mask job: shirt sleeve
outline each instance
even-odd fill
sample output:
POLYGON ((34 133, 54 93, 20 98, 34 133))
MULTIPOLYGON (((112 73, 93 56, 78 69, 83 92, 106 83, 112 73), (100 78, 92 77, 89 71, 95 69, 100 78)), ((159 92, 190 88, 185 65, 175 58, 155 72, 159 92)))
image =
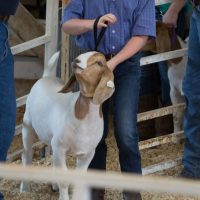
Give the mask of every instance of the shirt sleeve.
POLYGON ((156 28, 155 9, 155 0, 139 0, 138 6, 135 11, 133 15, 133 21, 132 32, 132 36, 140 35, 147 36, 155 37, 156 35, 156 28))
POLYGON ((62 20, 62 23, 66 23, 65 22, 70 20, 73 19, 79 19, 83 18, 83 0, 70 0, 67 6, 65 7, 62 20))

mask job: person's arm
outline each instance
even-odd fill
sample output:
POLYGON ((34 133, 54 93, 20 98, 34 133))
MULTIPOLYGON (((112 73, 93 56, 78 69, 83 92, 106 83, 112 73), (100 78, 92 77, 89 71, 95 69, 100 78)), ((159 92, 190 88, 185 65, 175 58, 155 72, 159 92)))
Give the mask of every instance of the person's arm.
MULTIPOLYGON (((93 30, 93 26, 95 21, 95 19, 91 20, 85 19, 71 19, 63 24, 63 29, 65 33, 73 35, 79 35, 89 31, 93 30)), ((116 23, 117 19, 116 18, 113 14, 109 13, 110 14, 103 15, 100 19, 98 23, 98 28, 106 27, 112 24, 116 23), (108 25, 106 23, 107 21, 108 25)))
POLYGON ((112 59, 107 62, 107 64, 110 70, 113 71, 117 65, 128 59, 138 52, 139 51, 144 47, 148 39, 148 36, 133 36, 119 53, 115 55, 112 59))
POLYGON ((141 50, 145 45, 146 44, 149 37, 155 37, 156 33, 156 29, 155 24, 156 20, 155 19, 155 0, 141 0, 143 1, 139 1, 138 5, 134 12, 135 12, 133 16, 134 16, 133 20, 134 22, 132 26, 130 31, 132 36, 128 42, 125 45, 112 59, 107 62, 109 68, 113 71, 116 67, 118 65, 131 57, 141 50))
POLYGON ((177 23, 178 15, 180 11, 184 6, 186 2, 185 0, 176 0, 176 1, 172 3, 166 13, 165 13, 163 17, 163 21, 164 23, 170 25, 168 26, 172 26, 176 27, 177 25, 177 23))

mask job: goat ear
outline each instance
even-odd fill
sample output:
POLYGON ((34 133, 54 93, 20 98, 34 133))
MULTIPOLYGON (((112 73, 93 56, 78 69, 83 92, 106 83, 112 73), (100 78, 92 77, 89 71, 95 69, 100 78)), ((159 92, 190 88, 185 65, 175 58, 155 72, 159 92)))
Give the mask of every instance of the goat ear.
POLYGON ((93 96, 93 103, 96 104, 101 104, 106 100, 111 97, 114 91, 114 78, 113 73, 109 70, 107 66, 106 65, 106 69, 102 75, 101 79, 97 87, 93 96))
POLYGON ((73 72, 68 81, 59 92, 60 93, 66 93, 70 91, 72 91, 72 87, 75 82, 76 82, 76 78, 74 73, 73 72))
POLYGON ((84 119, 87 114, 89 111, 89 100, 90 102, 89 98, 85 97, 80 93, 78 98, 75 104, 75 117, 80 120, 84 119))

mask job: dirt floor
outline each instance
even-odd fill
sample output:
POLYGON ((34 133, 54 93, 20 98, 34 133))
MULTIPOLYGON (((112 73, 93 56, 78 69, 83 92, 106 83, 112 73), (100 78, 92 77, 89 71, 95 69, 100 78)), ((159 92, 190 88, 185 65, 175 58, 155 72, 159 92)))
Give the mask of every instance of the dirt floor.
MULTIPOLYGON (((54 200, 58 199, 58 194, 51 191, 50 185, 46 183, 40 184, 36 183, 32 183, 32 192, 28 193, 20 194, 19 191, 19 181, 12 181, 2 180, 0 183, 0 190, 4 192, 5 196, 5 200, 54 200)), ((150 166, 150 165, 176 158, 182 155, 183 143, 179 145, 162 145, 158 147, 147 150, 144 150, 141 152, 142 156, 142 163, 143 167, 150 166)), ((118 152, 116 146, 115 140, 113 136, 112 131, 107 141, 109 147, 108 150, 107 166, 107 170, 114 171, 119 171, 118 152)), ((143 200, 200 200, 200 198, 185 197, 179 196, 175 196, 168 194, 160 194, 142 193, 143 200)), ((106 189, 105 200, 123 200, 122 195, 120 191, 114 191, 110 189, 106 189)), ((171 169, 156 173, 156 175, 165 176, 171 176, 176 177, 180 172, 183 167, 179 166, 171 169)), ((51 158, 50 156, 45 159, 40 159, 35 158, 33 164, 37 166, 37 165, 50 166, 51 164, 51 158)), ((70 157, 68 160, 70 167, 74 167, 74 159, 70 157)), ((14 163, 20 164, 22 162, 19 160, 14 163)))
MULTIPOLYGON (((0 183, 0 190, 5 194, 5 200, 58 200, 58 193, 53 193, 49 184, 45 183, 41 184, 36 183, 32 183, 32 192, 20 194, 19 191, 19 181, 15 181, 1 180, 0 183)), ((142 159, 142 166, 145 167, 165 161, 174 159, 182 156, 183 147, 183 143, 178 145, 170 144, 162 145, 157 147, 146 150, 141 151, 142 159)), ((118 158, 118 152, 113 134, 113 129, 111 129, 107 141, 108 146, 107 169, 109 171, 120 171, 120 168, 118 158)), ((179 196, 175 196, 168 194, 160 194, 142 193, 143 200, 200 200, 200 198, 185 197, 179 196)), ((111 189, 106 189, 105 200, 123 200, 122 195, 120 191, 114 191, 111 189)), ((179 166, 171 169, 156 173, 155 175, 176 177, 180 172, 183 167, 179 166)), ((33 164, 36 165, 51 166, 51 158, 50 156, 44 159, 39 159, 38 156, 34 158, 33 164)), ((21 148, 21 137, 19 136, 14 139, 14 140, 9 152, 15 151, 21 148)), ((21 123, 24 110, 24 106, 18 110, 17 124, 21 123)), ((70 157, 68 160, 70 167, 74 167, 74 159, 70 157)), ((33 83, 29 83, 30 85, 27 84, 26 86, 28 91, 30 86, 33 83)), ((22 161, 18 160, 14 163, 20 164, 22 161)))
MULTIPOLYGON (((0 183, 0 190, 4 192, 5 196, 5 200, 54 200, 58 199, 58 194, 52 192, 49 184, 45 184, 32 183, 32 192, 28 193, 20 194, 19 191, 19 181, 12 181, 2 180, 0 183)), ((162 145, 158 147, 145 150, 141 151, 142 159, 142 163, 143 167, 145 167, 161 162, 174 159, 182 155, 183 143, 179 145, 169 144, 171 145, 162 145)), ((108 147, 107 170, 112 171, 119 171, 118 153, 114 137, 111 130, 110 134, 107 140, 108 147)), ((143 199, 146 200, 198 200, 198 198, 175 196, 167 194, 160 194, 142 193, 143 199)), ((105 200, 123 200, 122 195, 120 191, 114 191, 110 189, 106 190, 105 200)), ((180 172, 182 168, 181 166, 170 169, 155 174, 157 175, 164 176, 171 176, 176 177, 180 172)), ((39 159, 35 158, 33 164, 36 165, 51 166, 51 157, 47 157, 46 159, 39 159)), ((70 167, 74 167, 74 159, 70 157, 68 160, 70 167)), ((20 139, 19 137, 16 141, 17 147, 21 143, 20 139)), ((18 164, 22 162, 19 160, 14 163, 18 164)), ((12 145, 15 146, 15 144, 12 145)))

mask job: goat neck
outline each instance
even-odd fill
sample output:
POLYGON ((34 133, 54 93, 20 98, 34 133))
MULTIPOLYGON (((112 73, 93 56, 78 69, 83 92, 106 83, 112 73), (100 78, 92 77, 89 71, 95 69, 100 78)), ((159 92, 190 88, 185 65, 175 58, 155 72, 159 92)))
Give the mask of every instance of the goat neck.
MULTIPOLYGON (((93 104, 92 99, 93 98, 89 97, 84 96, 80 91, 80 93, 76 101, 75 106, 75 117, 80 120, 83 120, 89 112, 90 106, 92 104, 93 104)), ((102 105, 95 105, 95 106, 99 107, 99 115, 102 119, 102 105)))

